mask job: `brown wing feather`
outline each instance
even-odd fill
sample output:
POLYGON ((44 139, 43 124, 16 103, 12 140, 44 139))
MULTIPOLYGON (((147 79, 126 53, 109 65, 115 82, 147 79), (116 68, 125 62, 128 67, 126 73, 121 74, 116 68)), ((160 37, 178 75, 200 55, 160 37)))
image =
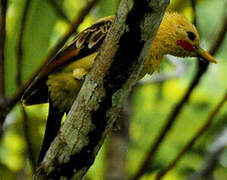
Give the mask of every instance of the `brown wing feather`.
POLYGON ((74 61, 93 53, 99 49, 107 33, 111 26, 115 16, 111 16, 101 19, 91 26, 80 33, 78 35, 70 44, 64 46, 57 54, 54 58, 50 60, 46 67, 42 69, 42 71, 38 74, 34 80, 29 86, 22 97, 23 104, 27 105, 31 105, 35 104, 44 103, 48 101, 48 90, 46 86, 46 82, 48 75, 57 69, 60 68, 67 63, 74 61))

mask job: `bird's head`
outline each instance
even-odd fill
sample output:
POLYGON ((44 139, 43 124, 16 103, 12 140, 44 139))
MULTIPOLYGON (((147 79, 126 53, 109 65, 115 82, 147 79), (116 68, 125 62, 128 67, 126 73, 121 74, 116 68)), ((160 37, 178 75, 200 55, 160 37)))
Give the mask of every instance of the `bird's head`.
POLYGON ((166 12, 163 18, 163 20, 157 33, 156 37, 154 41, 157 45, 157 47, 162 54, 169 54, 180 57, 187 57, 185 56, 194 57, 200 57, 204 59, 213 63, 217 63, 215 59, 207 52, 200 47, 200 40, 199 35, 194 25, 191 23, 181 15, 176 13, 172 13, 166 12))

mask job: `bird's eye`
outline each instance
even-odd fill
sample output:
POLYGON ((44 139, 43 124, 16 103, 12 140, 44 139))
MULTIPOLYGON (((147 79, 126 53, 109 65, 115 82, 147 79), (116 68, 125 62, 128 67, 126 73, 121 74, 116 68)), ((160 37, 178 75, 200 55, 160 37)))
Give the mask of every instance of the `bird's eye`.
POLYGON ((187 33, 188 38, 193 41, 194 41, 196 37, 194 33, 189 31, 187 33))

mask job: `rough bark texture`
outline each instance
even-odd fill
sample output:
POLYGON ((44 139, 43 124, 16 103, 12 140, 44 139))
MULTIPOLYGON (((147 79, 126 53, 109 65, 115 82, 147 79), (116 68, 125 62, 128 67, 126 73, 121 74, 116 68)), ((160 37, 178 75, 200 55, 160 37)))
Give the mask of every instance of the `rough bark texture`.
POLYGON ((110 133, 113 123, 116 119, 123 104, 123 101, 130 91, 132 86, 135 84, 152 41, 159 26, 165 9, 170 0, 130 0, 122 0, 119 6, 115 21, 102 46, 100 54, 96 59, 94 66, 91 71, 87 76, 83 86, 71 109, 69 114, 64 124, 61 128, 57 136, 51 145, 44 159, 37 169, 33 177, 35 179, 81 179, 86 173, 89 168, 93 163, 96 156, 105 139, 106 135, 110 133))

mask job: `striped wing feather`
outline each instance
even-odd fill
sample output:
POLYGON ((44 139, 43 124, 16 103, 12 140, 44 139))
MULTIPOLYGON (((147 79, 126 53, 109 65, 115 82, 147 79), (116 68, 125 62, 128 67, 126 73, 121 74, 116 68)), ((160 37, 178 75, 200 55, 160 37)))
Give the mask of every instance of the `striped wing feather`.
POLYGON ((42 103, 46 103, 48 100, 48 89, 46 85, 46 81, 49 74, 60 68, 64 65, 73 61, 76 61, 81 58, 89 55, 93 53, 99 49, 107 33, 111 26, 115 16, 111 16, 101 19, 94 24, 90 27, 79 33, 77 37, 67 45, 66 45, 61 49, 59 51, 41 71, 36 77, 30 84, 28 88, 22 97, 22 102, 26 105, 30 105, 42 103))

